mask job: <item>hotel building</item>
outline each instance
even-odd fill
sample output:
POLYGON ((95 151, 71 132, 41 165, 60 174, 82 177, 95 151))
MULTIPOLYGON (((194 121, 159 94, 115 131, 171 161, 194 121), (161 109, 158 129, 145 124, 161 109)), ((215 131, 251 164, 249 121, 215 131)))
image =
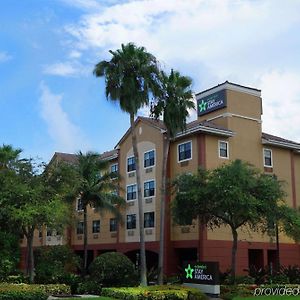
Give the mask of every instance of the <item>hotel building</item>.
MULTIPOLYGON (((168 177, 170 181, 180 173, 197 171, 200 166, 208 169, 212 169, 236 159, 240 159, 249 162, 267 174, 274 174, 285 183, 286 203, 296 209, 300 204, 300 144, 296 142, 262 132, 262 102, 260 90, 226 82, 196 94, 198 115, 197 120, 187 124, 186 130, 177 134, 170 144, 168 167, 168 177)), ((124 214, 124 225, 118 224, 113 216, 107 213, 103 217, 88 207, 88 251, 89 261, 105 251, 116 251, 124 253, 135 263, 138 259, 139 251, 138 210, 135 164, 132 148, 130 128, 121 138, 114 150, 103 153, 100 158, 109 161, 111 171, 117 171, 121 174, 120 195, 128 202, 124 214)), ((165 127, 162 122, 143 117, 137 117, 136 124, 142 189, 147 262, 149 268, 156 265, 158 261, 160 218, 160 194, 163 152, 163 140, 165 127)), ((191 226, 175 225, 167 209, 165 237, 165 273, 169 275, 179 272, 182 263, 188 260, 218 261, 223 272, 230 267, 232 239, 231 233, 228 228, 222 228, 211 231, 199 224, 196 219, 191 226)), ((276 241, 265 234, 239 232, 237 259, 237 273, 241 274, 251 265, 261 267, 276 261, 276 241)), ((77 211, 78 223, 63 236, 47 230, 36 232, 34 246, 63 244, 68 242, 76 252, 83 253, 83 215, 80 200, 76 200, 73 208, 77 211)), ((283 265, 300 264, 300 249, 298 244, 281 234, 280 239, 280 260, 283 265)), ((75 154, 55 153, 52 161, 61 160, 75 163, 75 154)), ((25 253, 26 239, 21 244, 25 253)), ((170 196, 166 202, 172 201, 170 196)))

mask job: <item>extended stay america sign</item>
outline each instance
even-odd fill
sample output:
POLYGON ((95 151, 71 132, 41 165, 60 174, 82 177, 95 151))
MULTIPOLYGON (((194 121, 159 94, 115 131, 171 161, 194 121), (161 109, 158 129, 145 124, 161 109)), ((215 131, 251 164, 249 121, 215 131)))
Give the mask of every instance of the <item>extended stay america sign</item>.
POLYGON ((198 116, 201 116, 210 112, 226 107, 227 103, 226 98, 226 90, 222 90, 217 92, 197 100, 197 104, 198 116))

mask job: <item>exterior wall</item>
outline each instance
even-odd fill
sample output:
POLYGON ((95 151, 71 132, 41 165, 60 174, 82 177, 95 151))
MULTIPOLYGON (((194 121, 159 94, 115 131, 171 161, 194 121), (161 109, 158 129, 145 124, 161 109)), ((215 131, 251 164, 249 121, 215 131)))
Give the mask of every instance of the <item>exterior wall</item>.
MULTIPOLYGON (((157 241, 159 236, 160 219, 159 216, 161 194, 160 193, 161 182, 162 156, 163 151, 162 144, 162 135, 158 129, 148 126, 142 122, 138 122, 136 128, 140 166, 140 170, 143 208, 144 212, 155 212, 154 228, 149 228, 145 229, 145 241, 157 241), (154 197, 145 198, 143 193, 144 189, 144 181, 155 180, 155 193, 154 197), (155 165, 150 168, 144 168, 144 153, 151 150, 155 150, 155 165)), ((120 243, 131 243, 139 241, 139 228, 138 201, 137 200, 127 201, 127 206, 124 213, 125 221, 124 225, 120 229, 120 243), (136 229, 126 230, 126 214, 136 214, 136 229)), ((120 160, 119 171, 122 179, 120 184, 123 188, 120 195, 126 199, 126 189, 127 185, 134 184, 136 183, 136 172, 127 173, 127 158, 134 155, 133 154, 131 135, 130 133, 120 145, 120 160)))
MULTIPOLYGON (((170 148, 168 166, 168 176, 171 181, 180 173, 195 173, 200 165, 211 170, 235 159, 247 161, 268 174, 275 174, 281 180, 285 181, 286 201, 290 206, 296 207, 300 206, 300 154, 287 149, 262 144, 261 117, 261 97, 230 90, 226 90, 227 100, 227 107, 210 113, 199 118, 199 120, 211 120, 215 123, 233 131, 234 137, 226 137, 204 133, 197 133, 177 139, 171 143, 170 148), (192 159, 182 162, 178 162, 178 145, 191 140, 192 146, 192 159), (264 168, 263 155, 263 148, 272 149, 273 168, 264 168), (229 159, 219 158, 219 141, 227 141, 229 146, 229 159)), ((196 219, 191 226, 179 226, 173 222, 167 209, 166 222, 165 269, 167 274, 177 273, 183 251, 190 249, 197 251, 197 259, 211 261, 218 260, 222 271, 228 270, 230 264, 232 237, 230 230, 225 227, 211 231, 202 226, 201 227, 196 219)), ((160 195, 163 146, 163 136, 161 130, 139 120, 136 127, 141 173, 142 194, 145 181, 155 179, 155 195, 149 199, 142 198, 144 212, 155 211, 155 223, 154 228, 145 229, 146 250, 158 253, 159 245, 160 213, 160 195), (155 166, 148 170, 144 169, 144 152, 155 149, 155 166)), ((137 200, 129 201, 123 212, 124 218, 124 224, 119 224, 117 232, 109 232, 109 219, 114 217, 106 213, 101 215, 92 208, 88 208, 88 249, 93 252, 94 257, 103 251, 112 250, 128 253, 139 250, 139 224, 137 200), (136 214, 136 229, 126 230, 126 214, 136 214), (101 220, 100 233, 92 234, 92 220, 101 220)), ((243 273, 248 267, 249 250, 260 250, 262 254, 262 261, 265 266, 268 262, 268 251, 276 249, 275 241, 266 236, 245 229, 239 231, 239 237, 237 257, 237 273, 243 273)), ((126 199, 126 186, 136 183, 136 172, 127 173, 127 158, 133 155, 131 136, 129 132, 121 141, 119 147, 119 156, 117 160, 112 160, 111 164, 118 162, 119 172, 121 177, 120 186, 120 195, 126 199)), ((286 265, 300 263, 300 250, 298 245, 284 235, 280 234, 280 249, 281 263, 286 265)), ((75 250, 83 250, 83 235, 76 235, 76 226, 68 232, 61 243, 69 242, 75 250)), ((46 232, 44 228, 43 238, 38 238, 37 232, 34 243, 35 247, 46 244, 46 232)), ((83 214, 77 211, 75 222, 83 219, 83 214)), ((25 247, 27 243, 23 242, 20 246, 25 247)), ((168 196, 168 201, 172 201, 172 197, 168 196)))

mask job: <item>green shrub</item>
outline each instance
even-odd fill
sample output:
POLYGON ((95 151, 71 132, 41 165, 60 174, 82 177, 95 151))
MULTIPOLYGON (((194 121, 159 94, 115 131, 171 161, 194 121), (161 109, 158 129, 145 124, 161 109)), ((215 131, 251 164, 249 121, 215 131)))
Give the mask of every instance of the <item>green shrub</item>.
POLYGON ((153 300, 187 300, 185 299, 192 300, 202 300, 207 299, 207 296, 205 295, 197 289, 190 288, 179 286, 168 285, 166 286, 157 286, 143 287, 121 288, 103 288, 102 295, 118 299, 131 300, 140 300, 144 299, 153 300))
POLYGON ((107 252, 97 257, 91 264, 89 269, 90 273, 91 279, 96 282, 101 283, 105 286, 131 286, 137 284, 137 273, 132 262, 124 255, 120 253, 116 252, 107 252))
POLYGON ((17 284, 5 283, 1 283, 0 286, 0 294, 4 294, 8 292, 18 292, 23 293, 40 292, 44 293, 48 295, 70 295, 70 287, 64 284, 50 284, 46 285, 30 284, 17 284))
POLYGON ((11 233, 7 233, 2 231, 0 231, 0 281, 2 281, 6 280, 8 276, 14 273, 17 268, 17 265, 19 261, 20 256, 19 249, 19 241, 18 236, 15 235, 11 233))
POLYGON ((48 297, 49 296, 45 293, 41 291, 25 291, 27 292, 21 291, 7 291, 3 293, 0 293, 0 300, 46 300, 48 297))
POLYGON ((87 281, 80 283, 78 287, 77 292, 79 294, 89 294, 100 295, 102 290, 102 285, 99 283, 94 281, 88 280, 87 281))
POLYGON ((69 273, 75 272, 79 264, 79 259, 68 246, 48 246, 42 247, 37 250, 35 255, 36 259, 35 271, 36 273, 35 281, 38 283, 67 283, 63 281, 69 273))

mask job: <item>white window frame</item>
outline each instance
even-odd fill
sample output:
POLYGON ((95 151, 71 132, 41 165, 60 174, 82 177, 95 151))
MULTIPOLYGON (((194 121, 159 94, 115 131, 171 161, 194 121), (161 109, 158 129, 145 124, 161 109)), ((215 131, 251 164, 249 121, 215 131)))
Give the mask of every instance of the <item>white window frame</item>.
POLYGON ((273 168, 273 158, 272 149, 267 148, 263 148, 263 161, 264 167, 271 168, 273 168), (266 165, 265 162, 265 153, 266 149, 268 151, 270 151, 271 157, 271 165, 266 165))
POLYGON ((112 164, 110 167, 111 174, 112 173, 118 173, 119 170, 118 163, 114 163, 116 164, 112 164), (112 172, 112 168, 113 166, 117 166, 117 171, 116 172, 112 172))
POLYGON ((77 212, 81 212, 84 211, 84 208, 80 209, 78 209, 78 205, 80 200, 81 200, 81 197, 78 197, 76 200, 76 210, 77 212))
POLYGON ((146 169, 151 168, 156 166, 156 151, 155 149, 151 149, 151 150, 144 152, 143 161, 143 165, 145 170, 146 169), (149 166, 145 167, 145 154, 150 152, 154 151, 154 165, 149 166))
POLYGON ((137 188, 137 184, 135 183, 127 185, 126 186, 126 201, 128 202, 137 200, 138 194, 137 196, 138 191, 137 188), (134 186, 135 184, 136 188, 136 198, 128 200, 127 197, 128 192, 127 194, 127 188, 130 186, 134 186))
POLYGON ((192 160, 192 156, 193 148, 192 140, 188 140, 190 141, 185 141, 179 144, 177 144, 177 162, 180 163, 187 161, 192 160), (179 147, 180 145, 187 144, 187 143, 191 143, 191 157, 187 159, 179 160, 179 147))
MULTIPOLYGON (((128 171, 128 159, 133 158, 135 159, 135 157, 133 154, 132 156, 128 156, 126 159, 126 170, 127 174, 131 173, 136 172, 136 169, 131 171, 128 171)), ((135 163, 135 168, 136 166, 136 161, 135 163)))
POLYGON ((229 159, 229 143, 228 141, 220 140, 218 142, 218 157, 222 159, 229 159), (226 157, 222 156, 221 155, 221 143, 225 143, 226 145, 227 155, 226 157))
POLYGON ((152 179, 144 181, 143 188, 143 196, 146 200, 146 198, 151 198, 156 196, 156 183, 155 179, 152 179), (152 196, 146 196, 146 197, 144 196, 145 188, 145 183, 150 182, 154 181, 152 182, 154 182, 154 195, 152 196))

